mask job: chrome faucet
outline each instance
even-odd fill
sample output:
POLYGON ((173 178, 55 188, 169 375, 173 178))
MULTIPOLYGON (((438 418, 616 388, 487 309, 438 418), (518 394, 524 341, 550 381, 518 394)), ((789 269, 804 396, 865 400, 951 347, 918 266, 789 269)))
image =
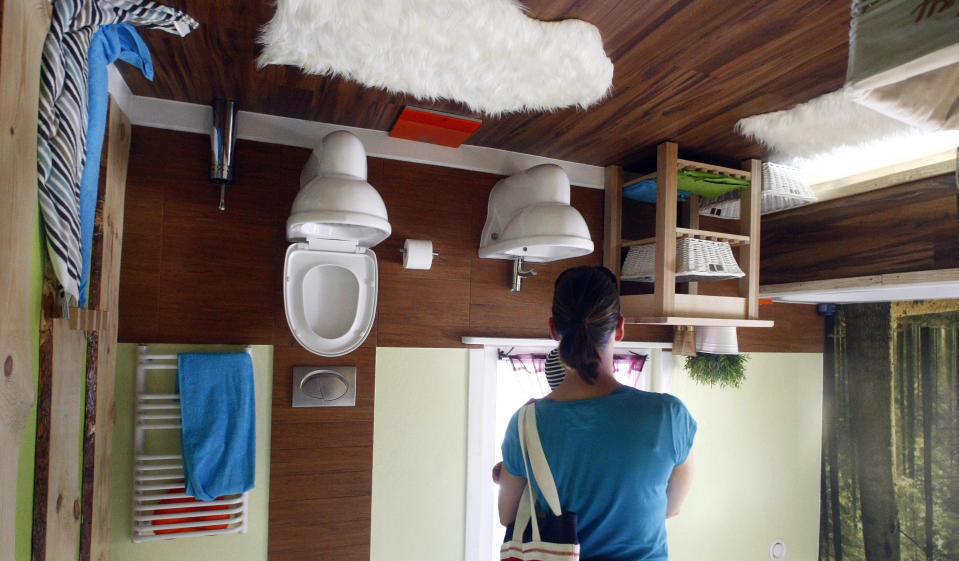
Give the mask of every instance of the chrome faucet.
POLYGON ((513 282, 511 292, 521 292, 521 287, 522 279, 538 275, 536 269, 523 270, 523 257, 515 257, 513 260, 514 265, 513 270, 513 282))

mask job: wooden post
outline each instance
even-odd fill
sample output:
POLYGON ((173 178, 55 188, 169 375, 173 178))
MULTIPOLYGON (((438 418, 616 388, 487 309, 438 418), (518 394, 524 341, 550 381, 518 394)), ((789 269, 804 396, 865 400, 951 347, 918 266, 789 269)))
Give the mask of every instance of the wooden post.
POLYGON ((673 315, 675 296, 677 206, 678 156, 678 145, 672 142, 664 142, 657 147, 657 184, 655 277, 654 294, 656 315, 664 317, 673 315))
POLYGON ((758 297, 759 293, 760 224, 762 182, 762 161, 754 159, 743 162, 743 167, 751 171, 751 183, 749 187, 743 188, 740 200, 741 207, 740 212, 739 226, 740 234, 750 237, 749 243, 739 247, 739 264, 745 274, 739 281, 739 296, 747 299, 747 319, 759 319, 758 297))
MULTIPOLYGON (((691 194, 687 206, 687 227, 694 230, 698 230, 699 228, 700 219, 699 210, 701 201, 701 197, 696 194, 691 194)), ((690 282, 686 284, 687 290, 687 294, 694 295, 698 293, 698 282, 690 282)))
POLYGON ((618 279, 620 275, 621 247, 622 204, 623 175, 621 166, 612 165, 605 168, 604 193, 604 230, 603 253, 603 263, 605 267, 611 270, 618 279))
POLYGON ((695 326, 690 326, 678 325, 674 327, 673 354, 679 356, 697 356, 696 345, 695 326))
POLYGON ((112 436, 115 419, 114 387, 117 338, 119 281, 125 190, 131 135, 131 123, 115 103, 111 101, 100 183, 91 266, 89 305, 102 310, 104 319, 99 330, 89 335, 87 350, 87 380, 82 489, 82 515, 80 533, 80 561, 108 561, 110 551, 110 500, 112 436))
POLYGON ((39 96, 39 78, 42 47, 49 25, 49 8, 47 4, 28 0, 4 0, 2 7, 2 27, 0 31, 0 169, 3 175, 0 191, 0 350, 0 470, 0 559, 15 559, 17 489, 19 449, 24 429, 35 401, 34 376, 31 355, 31 343, 38 335, 32 331, 30 318, 32 242, 37 214, 37 131, 39 96))

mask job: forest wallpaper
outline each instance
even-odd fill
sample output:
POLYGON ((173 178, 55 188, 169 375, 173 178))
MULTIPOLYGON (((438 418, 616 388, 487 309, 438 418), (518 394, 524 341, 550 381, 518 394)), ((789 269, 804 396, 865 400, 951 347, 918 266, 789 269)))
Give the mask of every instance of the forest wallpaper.
POLYGON ((959 301, 842 305, 828 321, 823 387, 824 391, 823 456, 821 480, 820 559, 824 561, 959 561, 959 354, 956 347, 959 328, 959 301))

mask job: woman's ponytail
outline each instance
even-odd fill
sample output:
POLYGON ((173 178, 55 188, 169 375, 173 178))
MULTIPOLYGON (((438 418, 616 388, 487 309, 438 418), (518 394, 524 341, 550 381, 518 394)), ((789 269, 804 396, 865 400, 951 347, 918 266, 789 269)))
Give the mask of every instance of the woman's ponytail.
POLYGON ((596 381, 601 360, 598 349, 606 344, 619 322, 620 315, 619 292, 615 277, 607 268, 583 266, 566 270, 556 280, 552 310, 554 326, 560 338, 559 352, 561 360, 567 368, 574 370, 585 382, 592 384, 596 381))
POLYGON ((585 323, 574 324, 563 334, 560 341, 559 350, 561 361, 568 367, 574 370, 588 383, 593 383, 598 375, 597 369, 600 363, 600 358, 595 346, 591 343, 585 323))

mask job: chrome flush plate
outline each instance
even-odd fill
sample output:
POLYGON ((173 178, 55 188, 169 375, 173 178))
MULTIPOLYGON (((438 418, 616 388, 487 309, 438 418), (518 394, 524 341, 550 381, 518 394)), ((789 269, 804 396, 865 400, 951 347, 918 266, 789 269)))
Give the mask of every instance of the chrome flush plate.
POLYGON ((354 406, 356 401, 356 367, 348 366, 294 366, 293 371, 292 404, 293 408, 304 407, 354 406))

